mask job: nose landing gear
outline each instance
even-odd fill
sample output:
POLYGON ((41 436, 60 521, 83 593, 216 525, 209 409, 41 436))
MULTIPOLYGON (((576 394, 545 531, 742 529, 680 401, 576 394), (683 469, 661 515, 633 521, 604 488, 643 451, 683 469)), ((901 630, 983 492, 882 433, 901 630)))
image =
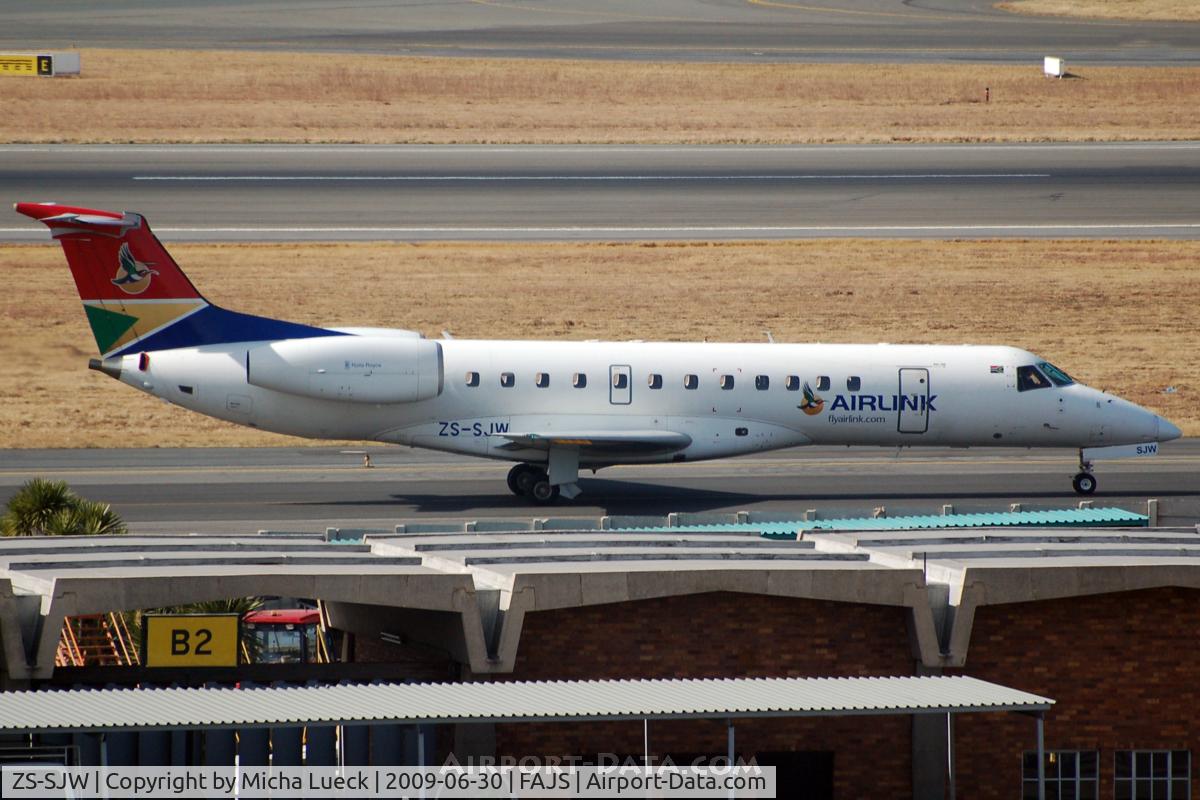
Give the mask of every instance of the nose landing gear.
POLYGON ((1075 492, 1081 495, 1090 495, 1094 493, 1098 484, 1093 472, 1093 463, 1085 460, 1081 450, 1079 461, 1080 472, 1075 475, 1072 480, 1072 484, 1075 492))

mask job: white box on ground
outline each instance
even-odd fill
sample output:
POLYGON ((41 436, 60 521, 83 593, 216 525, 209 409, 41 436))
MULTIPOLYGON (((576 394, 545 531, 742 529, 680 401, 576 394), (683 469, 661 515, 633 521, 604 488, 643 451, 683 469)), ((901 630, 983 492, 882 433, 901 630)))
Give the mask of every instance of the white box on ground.
POLYGON ((53 75, 77 75, 81 73, 81 57, 79 52, 56 52, 52 54, 53 56, 53 75))
POLYGON ((1044 75, 1062 78, 1066 74, 1065 61, 1060 57, 1054 57, 1048 56, 1044 58, 1044 75))

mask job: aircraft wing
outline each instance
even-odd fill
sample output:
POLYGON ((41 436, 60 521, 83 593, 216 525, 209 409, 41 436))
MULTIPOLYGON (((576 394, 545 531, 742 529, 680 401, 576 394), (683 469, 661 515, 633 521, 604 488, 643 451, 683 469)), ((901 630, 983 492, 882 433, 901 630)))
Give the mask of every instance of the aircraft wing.
POLYGON ((499 448, 508 450, 531 449, 548 450, 552 447, 577 447, 582 451, 590 454, 611 453, 628 453, 647 454, 668 453, 686 448, 692 441, 691 437, 682 433, 658 430, 592 431, 511 432, 493 435, 508 441, 499 448))

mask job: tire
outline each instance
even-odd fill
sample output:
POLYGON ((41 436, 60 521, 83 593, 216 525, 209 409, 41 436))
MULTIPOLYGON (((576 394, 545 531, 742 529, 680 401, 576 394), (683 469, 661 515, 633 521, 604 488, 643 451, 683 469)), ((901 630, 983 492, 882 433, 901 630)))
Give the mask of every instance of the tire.
POLYGON ((521 487, 521 481, 523 474, 528 472, 532 469, 531 465, 524 463, 518 463, 512 467, 507 476, 507 483, 508 487, 513 494, 519 496, 525 495, 528 491, 523 491, 521 487))
POLYGON ((527 463, 519 463, 510 470, 506 479, 508 487, 513 494, 519 496, 528 496, 534 483, 540 478, 544 478, 544 473, 534 465, 527 463))
POLYGON ((1091 495, 1096 491, 1097 485, 1097 480, 1092 474, 1082 472, 1074 476, 1072 483, 1076 493, 1082 495, 1091 495))
POLYGON ((529 493, 529 497, 536 503, 540 505, 548 505, 554 503, 559 496, 559 490, 558 486, 551 485, 544 476, 538 476, 542 478, 533 484, 529 493))

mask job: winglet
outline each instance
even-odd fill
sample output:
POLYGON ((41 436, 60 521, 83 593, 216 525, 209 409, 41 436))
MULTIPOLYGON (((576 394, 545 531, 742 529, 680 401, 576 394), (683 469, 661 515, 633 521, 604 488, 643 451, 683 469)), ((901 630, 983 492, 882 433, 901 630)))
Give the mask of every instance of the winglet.
POLYGON ((51 202, 34 203, 30 202, 16 202, 13 209, 21 214, 49 225, 54 218, 67 216, 94 217, 110 219, 121 219, 126 215, 115 212, 63 205, 51 202))

